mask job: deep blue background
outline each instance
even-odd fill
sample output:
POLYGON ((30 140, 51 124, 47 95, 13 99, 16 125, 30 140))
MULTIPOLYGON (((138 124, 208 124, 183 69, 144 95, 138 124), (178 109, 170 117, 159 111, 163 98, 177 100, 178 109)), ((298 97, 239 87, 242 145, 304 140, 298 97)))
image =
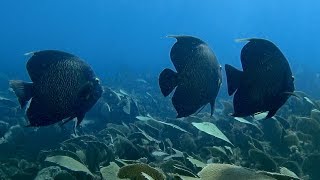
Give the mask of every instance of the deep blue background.
POLYGON ((108 78, 113 78, 111 74, 134 72, 157 74, 165 67, 172 67, 169 57, 169 52, 174 40, 165 38, 166 35, 175 34, 186 34, 198 36, 207 42, 214 50, 221 64, 229 63, 239 67, 239 54, 243 44, 234 42, 235 38, 257 37, 268 38, 278 45, 290 62, 296 75, 301 76, 299 81, 301 88, 306 87, 302 82, 308 82, 309 75, 305 77, 299 74, 309 72, 311 77, 318 72, 320 55, 319 45, 320 39, 320 11, 320 4, 315 0, 304 1, 296 0, 271 0, 267 1, 257 0, 200 0, 163 0, 159 1, 153 0, 96 0, 92 1, 86 0, 2 0, 0 4, 0 71, 8 74, 14 78, 27 78, 26 74, 25 65, 27 58, 22 55, 29 51, 48 49, 60 49, 76 54, 90 63, 99 75, 108 82, 108 78))

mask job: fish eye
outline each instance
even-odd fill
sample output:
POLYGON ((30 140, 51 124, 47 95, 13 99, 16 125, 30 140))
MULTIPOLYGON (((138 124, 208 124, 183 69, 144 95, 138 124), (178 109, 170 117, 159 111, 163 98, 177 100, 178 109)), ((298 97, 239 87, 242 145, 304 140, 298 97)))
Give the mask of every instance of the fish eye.
POLYGON ((100 79, 96 77, 94 80, 96 83, 100 84, 100 79))

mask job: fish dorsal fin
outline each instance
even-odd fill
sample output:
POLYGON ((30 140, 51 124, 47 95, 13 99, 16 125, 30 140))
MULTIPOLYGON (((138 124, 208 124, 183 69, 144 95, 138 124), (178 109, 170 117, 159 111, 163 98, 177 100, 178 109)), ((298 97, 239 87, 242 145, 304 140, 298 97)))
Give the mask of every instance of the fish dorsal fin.
POLYGON ((244 71, 248 70, 249 69, 254 69, 258 67, 267 68, 271 65, 279 62, 272 62, 274 61, 278 61, 279 57, 285 59, 284 55, 282 53, 278 48, 276 45, 269 41, 264 39, 254 38, 250 38, 246 39, 238 40, 238 42, 248 41, 248 43, 242 48, 241 53, 241 62, 243 70, 244 71))
POLYGON ((241 82, 243 72, 237 69, 230 65, 226 64, 225 67, 226 74, 227 78, 228 94, 231 96, 238 88, 240 84, 240 80, 241 82))
POLYGON ((53 64, 57 63, 57 61, 62 61, 73 58, 77 58, 77 57, 71 54, 64 52, 56 50, 43 50, 45 51, 40 51, 29 53, 28 54, 28 55, 32 55, 30 59, 28 60, 27 65, 27 69, 31 79, 34 82, 38 80, 38 78, 42 76, 44 72, 47 72, 49 67, 53 64))
POLYGON ((177 41, 173 46, 171 49, 170 53, 170 57, 173 64, 178 73, 183 71, 188 61, 188 58, 192 57, 193 53, 193 52, 197 47, 197 46, 201 44, 205 44, 206 43, 196 37, 188 36, 174 36, 172 35, 167 37, 175 38, 178 40, 177 41))

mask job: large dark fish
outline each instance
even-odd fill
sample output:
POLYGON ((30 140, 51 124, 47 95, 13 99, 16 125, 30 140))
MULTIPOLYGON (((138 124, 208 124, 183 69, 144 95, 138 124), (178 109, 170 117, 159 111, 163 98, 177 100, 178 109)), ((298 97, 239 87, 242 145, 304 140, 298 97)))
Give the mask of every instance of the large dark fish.
POLYGON ((230 96, 236 91, 233 99, 234 111, 233 117, 243 117, 255 114, 256 113, 264 112, 268 111, 266 118, 271 118, 293 93, 294 89, 294 80, 288 61, 280 50, 270 41, 263 39, 251 38, 253 39, 243 39, 240 41, 249 41, 242 49, 241 54, 241 60, 243 71, 240 71, 227 64, 225 66, 228 88, 228 93, 230 96))
POLYGON ((189 116, 194 113, 207 104, 210 103, 211 107, 211 115, 212 115, 216 98, 221 84, 221 67, 219 64, 215 55, 208 45, 203 41, 197 38, 190 36, 170 36, 177 39, 177 41, 173 46, 170 53, 171 60, 174 65, 177 73, 170 69, 164 69, 161 73, 159 79, 159 84, 163 95, 167 96, 176 88, 175 92, 172 98, 172 102, 178 114, 177 118, 189 116))
POLYGON ((45 126, 53 124, 63 120, 69 121, 77 117, 77 125, 79 125, 83 119, 86 113, 97 101, 101 97, 102 89, 99 80, 89 65, 79 58, 71 54, 65 52, 53 50, 45 50, 31 53, 32 57, 28 61, 26 67, 33 83, 16 80, 10 80, 10 86, 14 91, 23 109, 31 98, 31 102, 26 114, 29 121, 29 126, 45 126))

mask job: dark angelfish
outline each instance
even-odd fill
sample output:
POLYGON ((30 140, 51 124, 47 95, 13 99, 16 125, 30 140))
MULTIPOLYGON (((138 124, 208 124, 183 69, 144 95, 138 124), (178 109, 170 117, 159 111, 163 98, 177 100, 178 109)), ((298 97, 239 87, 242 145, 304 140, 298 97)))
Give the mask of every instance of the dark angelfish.
POLYGON ((101 96, 103 90, 98 79, 89 65, 79 58, 71 54, 65 52, 54 50, 46 50, 30 53, 32 56, 28 61, 26 67, 32 82, 25 82, 18 80, 10 80, 10 86, 14 91, 19 101, 22 108, 26 107, 27 102, 31 99, 30 105, 27 110, 26 114, 29 122, 29 126, 35 127, 38 126, 45 126, 53 124, 63 120, 69 121, 77 117, 77 125, 79 125, 83 119, 86 113, 97 101, 101 96))
POLYGON ((288 61, 280 50, 270 41, 263 39, 252 38, 250 39, 243 39, 239 41, 249 41, 242 49, 241 54, 241 60, 243 71, 238 70, 227 64, 225 66, 227 78, 228 89, 228 93, 230 96, 235 92, 233 100, 234 112, 233 116, 238 117, 243 117, 252 115, 256 113, 269 111, 266 118, 271 118, 293 93, 295 89, 294 86, 294 80, 288 61))
POLYGON ((208 45, 203 41, 197 38, 190 36, 169 36, 177 39, 177 42, 173 46, 170 53, 171 60, 177 72, 170 69, 164 69, 161 73, 159 79, 159 84, 161 91, 164 96, 167 96, 176 88, 175 92, 172 98, 172 102, 178 114, 177 118, 188 116, 195 113, 209 103, 211 106, 211 114, 213 113, 215 101, 221 84, 221 67, 219 64, 215 55, 208 45))

